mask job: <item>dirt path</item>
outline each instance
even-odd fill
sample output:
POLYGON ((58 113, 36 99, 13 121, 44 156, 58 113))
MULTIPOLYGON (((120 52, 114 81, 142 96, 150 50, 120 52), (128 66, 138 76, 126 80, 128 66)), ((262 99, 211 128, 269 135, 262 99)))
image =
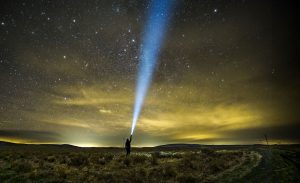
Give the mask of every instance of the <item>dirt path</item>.
POLYGON ((275 149, 262 148, 255 151, 259 152, 262 156, 262 160, 260 164, 255 168, 251 171, 251 173, 241 179, 240 182, 245 182, 249 183, 260 182, 268 183, 281 182, 300 182, 300 172, 298 167, 296 163, 292 160, 282 157, 287 157, 286 154, 290 152, 288 152, 283 150, 275 149))

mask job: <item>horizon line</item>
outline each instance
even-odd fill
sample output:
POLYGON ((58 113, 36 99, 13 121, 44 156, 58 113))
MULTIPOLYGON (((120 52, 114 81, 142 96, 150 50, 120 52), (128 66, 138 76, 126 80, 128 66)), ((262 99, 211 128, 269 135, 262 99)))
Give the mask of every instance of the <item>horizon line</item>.
MULTIPOLYGON (((148 148, 155 147, 171 145, 189 145, 216 146, 242 146, 261 145, 265 146, 282 145, 300 145, 300 143, 275 143, 267 145, 268 144, 260 143, 250 143, 240 144, 242 143, 237 144, 231 143, 233 144, 208 144, 202 143, 204 144, 198 143, 171 143, 167 144, 163 144, 152 146, 131 146, 134 148, 143 148, 150 147, 148 148)), ((24 143, 20 142, 6 141, 0 140, 0 142, 13 144, 20 145, 56 145, 61 146, 66 145, 81 148, 123 148, 123 146, 94 146, 84 145, 80 145, 65 143, 58 143, 48 142, 44 143, 32 142, 28 142, 24 143)))

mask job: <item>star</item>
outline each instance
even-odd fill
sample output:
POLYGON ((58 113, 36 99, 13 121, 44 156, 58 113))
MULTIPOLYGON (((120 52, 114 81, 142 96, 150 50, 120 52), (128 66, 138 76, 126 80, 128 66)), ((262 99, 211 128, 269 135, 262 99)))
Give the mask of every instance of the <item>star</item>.
MULTIPOLYGON (((290 40, 298 37, 292 29, 293 21, 284 22, 288 14, 295 10, 281 11, 280 7, 272 9, 271 3, 249 2, 240 1, 232 3, 209 1, 205 2, 179 3, 171 10, 173 14, 167 22, 161 46, 153 39, 161 32, 156 24, 147 28, 147 22, 151 7, 149 3, 140 1, 125 3, 118 1, 97 1, 90 3, 79 1, 75 3, 64 1, 64 5, 59 1, 50 1, 46 3, 11 1, 9 7, 3 0, 0 21, 0 76, 1 80, 0 91, 0 116, 10 121, 2 124, 5 128, 14 130, 18 129, 29 130, 38 123, 42 126, 39 131, 49 131, 54 133, 55 139, 48 139, 63 143, 69 139, 74 140, 67 143, 76 143, 78 132, 87 139, 103 145, 119 145, 119 137, 111 137, 111 133, 126 134, 131 121, 137 85, 137 79, 143 58, 142 49, 148 47, 145 42, 145 32, 153 29, 154 33, 149 35, 149 42, 153 41, 153 48, 159 46, 158 53, 146 52, 147 58, 155 57, 157 61, 152 67, 154 71, 145 99, 143 115, 139 124, 139 136, 148 135, 148 143, 159 144, 172 141, 200 140, 195 135, 209 133, 206 129, 216 129, 208 137, 217 142, 220 138, 225 141, 236 133, 236 140, 255 142, 255 134, 259 134, 266 127, 277 128, 279 123, 285 128, 285 123, 298 122, 297 99, 299 79, 295 60, 285 56, 293 47, 290 40), (283 43, 272 47, 273 24, 282 35, 290 34, 283 43), (95 134, 86 134, 84 130, 77 130, 78 124, 86 125, 87 130, 95 130, 95 134), (100 106, 118 112, 114 113, 95 113, 100 106), (164 141, 156 141, 158 133, 162 134, 164 141), (71 127, 66 129, 54 124, 66 124, 71 127), (250 128, 244 140, 243 135, 248 124, 250 128), (258 130, 250 139, 251 130, 258 130), (24 125, 14 125, 18 122, 24 122, 24 125), (226 131, 232 123, 233 129, 226 131), (65 130, 69 132, 64 137, 65 130), (275 124, 274 119, 279 119, 275 124), (221 127, 226 126, 226 130, 221 127)), ((159 22, 167 15, 167 11, 155 12, 159 22)), ((146 70, 141 72, 142 77, 150 72, 146 70)), ((278 137, 289 138, 280 133, 278 137)), ((36 138, 42 143, 45 138, 36 138)), ((145 65, 151 63, 145 58, 145 65)), ((163 4, 165 0, 156 0, 163 4)))

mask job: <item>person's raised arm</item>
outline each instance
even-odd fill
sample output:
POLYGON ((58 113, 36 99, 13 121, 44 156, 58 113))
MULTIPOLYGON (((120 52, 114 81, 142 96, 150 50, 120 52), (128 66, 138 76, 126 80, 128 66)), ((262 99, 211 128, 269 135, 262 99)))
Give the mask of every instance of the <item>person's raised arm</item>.
POLYGON ((130 137, 130 143, 132 140, 132 134, 130 137))

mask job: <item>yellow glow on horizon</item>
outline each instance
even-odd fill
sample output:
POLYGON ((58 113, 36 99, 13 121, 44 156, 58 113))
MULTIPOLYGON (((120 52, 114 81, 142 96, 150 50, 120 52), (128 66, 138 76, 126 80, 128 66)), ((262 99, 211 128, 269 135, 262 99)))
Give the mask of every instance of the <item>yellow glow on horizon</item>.
MULTIPOLYGON (((193 143, 198 141, 205 144, 210 144, 213 142, 217 144, 231 144, 240 143, 240 139, 233 141, 234 136, 227 140, 229 134, 235 131, 248 129, 263 128, 277 124, 278 119, 274 120, 273 113, 268 106, 258 105, 255 103, 228 103, 220 101, 214 101, 212 92, 207 89, 198 94, 203 96, 200 100, 197 94, 198 90, 189 85, 190 90, 196 94, 186 97, 187 92, 185 88, 178 88, 174 89, 174 96, 166 97, 164 95, 156 96, 149 95, 137 124, 137 131, 141 132, 145 135, 152 138, 147 141, 135 145, 142 146, 149 146, 146 144, 157 144, 177 142, 188 143, 193 143), (202 103, 201 100, 207 100, 209 103, 202 103)), ((42 125, 41 129, 46 129, 60 135, 60 141, 72 142, 76 145, 84 147, 99 146, 109 146, 108 142, 101 142, 102 137, 106 136, 112 139, 109 143, 116 144, 121 144, 120 139, 125 137, 130 128, 132 115, 133 95, 130 90, 118 90, 114 92, 107 92, 98 84, 87 86, 81 86, 79 85, 67 87, 58 87, 57 90, 62 96, 68 96, 66 100, 64 97, 55 97, 43 98, 45 101, 45 106, 37 106, 43 108, 43 112, 27 111, 24 113, 28 118, 32 119, 38 123, 37 128, 42 125), (100 144, 94 143, 100 141, 100 144)), ((157 85, 153 85, 167 91, 167 86, 157 85)), ((21 143, 31 143, 30 140, 22 139, 21 143)), ((255 139, 261 138, 260 137, 254 137, 252 142, 257 143, 255 139)), ((149 91, 150 94, 156 91, 149 91)))
POLYGON ((111 110, 105 109, 99 109, 99 112, 102 113, 111 114, 113 112, 111 110))
POLYGON ((183 139, 191 139, 196 140, 209 139, 216 138, 219 136, 216 134, 187 134, 185 135, 180 135, 176 136, 176 138, 183 139))
POLYGON ((75 146, 82 147, 104 147, 98 144, 94 144, 90 143, 91 144, 87 143, 72 143, 70 144, 75 146))
POLYGON ((47 142, 37 141, 33 141, 28 139, 14 138, 0 138, 0 141, 11 142, 9 143, 24 144, 62 144, 60 143, 52 141, 54 142, 47 142))

